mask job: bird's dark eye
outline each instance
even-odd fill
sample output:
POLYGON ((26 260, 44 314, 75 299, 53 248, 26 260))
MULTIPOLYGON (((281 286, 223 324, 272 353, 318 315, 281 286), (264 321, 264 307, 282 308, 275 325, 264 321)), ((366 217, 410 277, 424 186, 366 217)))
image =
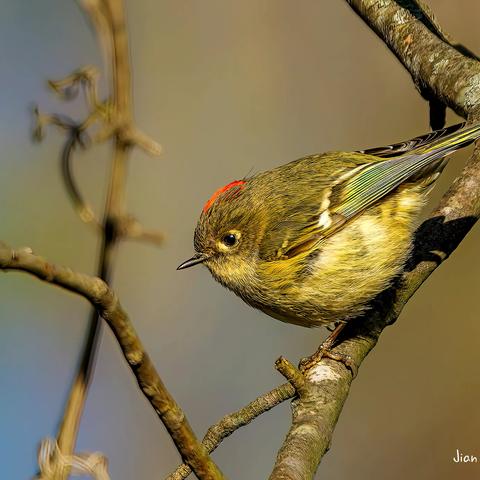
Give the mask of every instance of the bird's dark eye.
POLYGON ((235 234, 231 233, 229 233, 225 235, 222 240, 223 244, 229 247, 230 247, 234 246, 237 242, 237 238, 235 234))

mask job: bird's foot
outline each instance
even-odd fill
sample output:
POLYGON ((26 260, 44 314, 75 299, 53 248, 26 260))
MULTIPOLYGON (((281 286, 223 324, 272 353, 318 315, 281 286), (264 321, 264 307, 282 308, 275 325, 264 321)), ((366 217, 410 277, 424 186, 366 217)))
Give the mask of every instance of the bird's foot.
POLYGON ((356 377, 358 369, 351 356, 344 354, 332 351, 333 345, 336 339, 343 328, 345 324, 339 324, 335 329, 320 346, 316 352, 312 355, 304 358, 300 361, 299 366, 300 371, 304 373, 310 369, 315 365, 323 358, 328 358, 346 365, 344 366, 351 371, 353 378, 356 377))
POLYGON ((299 364, 299 368, 302 373, 305 373, 319 362, 323 358, 327 358, 344 364, 347 369, 349 369, 354 379, 357 375, 358 369, 356 365, 351 356, 332 351, 330 348, 324 348, 323 343, 319 348, 312 356, 306 357, 301 360, 299 364))

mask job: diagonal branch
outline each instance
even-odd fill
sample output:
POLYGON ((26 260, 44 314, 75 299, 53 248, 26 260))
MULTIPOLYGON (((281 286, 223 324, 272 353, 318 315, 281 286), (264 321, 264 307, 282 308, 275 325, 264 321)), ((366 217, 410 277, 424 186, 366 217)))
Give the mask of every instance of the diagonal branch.
POLYGON ((90 302, 98 315, 106 321, 112 330, 122 350, 124 356, 136 379, 141 390, 154 409, 168 431, 182 457, 194 471, 198 478, 215 480, 224 478, 218 468, 209 457, 205 448, 197 439, 182 409, 175 401, 164 385, 130 320, 115 294, 104 281, 98 278, 74 272, 67 268, 54 265, 24 249, 15 251, 0 243, 0 269, 23 271, 29 273, 46 282, 59 286, 82 296, 90 302))
POLYGON ((398 5, 402 3, 412 3, 412 1, 378 0, 345 0, 352 8, 385 43, 409 72, 416 86, 421 90, 428 89, 433 95, 455 111, 459 115, 466 118, 474 113, 478 109, 480 94, 480 64, 477 60, 468 57, 461 53, 454 47, 444 41, 420 21, 415 19, 409 11, 398 5))
MULTIPOLYGON (((421 0, 397 0, 397 4, 409 11, 416 19, 420 21, 435 35, 441 40, 455 48, 459 52, 471 58, 478 60, 477 56, 462 44, 454 43, 450 37, 446 34, 438 23, 429 7, 421 0)), ((433 130, 440 129, 445 126, 446 116, 446 106, 428 87, 428 85, 419 85, 419 90, 423 98, 429 102, 430 118, 430 125, 433 130)))

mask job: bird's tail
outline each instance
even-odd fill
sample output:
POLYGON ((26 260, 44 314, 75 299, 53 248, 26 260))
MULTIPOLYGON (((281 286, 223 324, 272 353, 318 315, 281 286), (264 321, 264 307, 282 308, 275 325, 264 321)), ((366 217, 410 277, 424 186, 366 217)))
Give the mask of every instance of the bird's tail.
MULTIPOLYGON (((429 137, 425 136, 419 137, 407 143, 415 142, 414 148, 408 150, 395 148, 396 151, 402 153, 392 156, 388 155, 387 160, 377 161, 366 165, 359 173, 340 185, 342 200, 341 206, 336 211, 345 218, 350 218, 380 199, 405 182, 415 181, 428 177, 442 169, 444 157, 455 151, 470 144, 480 137, 480 123, 464 128, 451 127, 440 131, 431 132, 429 137)), ((386 156, 383 152, 381 156, 386 156)))
POLYGON ((443 135, 431 142, 420 146, 410 151, 410 154, 417 155, 424 158, 427 158, 431 161, 444 157, 449 154, 474 142, 478 138, 480 137, 480 123, 449 133, 446 129, 446 135, 443 135))

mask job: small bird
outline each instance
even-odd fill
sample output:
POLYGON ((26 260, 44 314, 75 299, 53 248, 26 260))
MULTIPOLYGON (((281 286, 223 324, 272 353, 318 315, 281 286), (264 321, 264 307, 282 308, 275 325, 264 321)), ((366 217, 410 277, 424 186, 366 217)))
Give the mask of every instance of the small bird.
POLYGON ((177 268, 182 269, 203 263, 216 280, 239 296, 248 304, 279 320, 309 327, 336 324, 342 327, 348 320, 365 312, 371 300, 391 284, 392 279, 401 271, 409 254, 416 220, 430 190, 446 163, 446 156, 476 140, 480 135, 480 124, 467 127, 459 124, 418 137, 409 141, 385 147, 353 152, 332 152, 307 156, 252 177, 234 181, 216 191, 204 206, 195 231, 194 240, 195 255, 177 268))

